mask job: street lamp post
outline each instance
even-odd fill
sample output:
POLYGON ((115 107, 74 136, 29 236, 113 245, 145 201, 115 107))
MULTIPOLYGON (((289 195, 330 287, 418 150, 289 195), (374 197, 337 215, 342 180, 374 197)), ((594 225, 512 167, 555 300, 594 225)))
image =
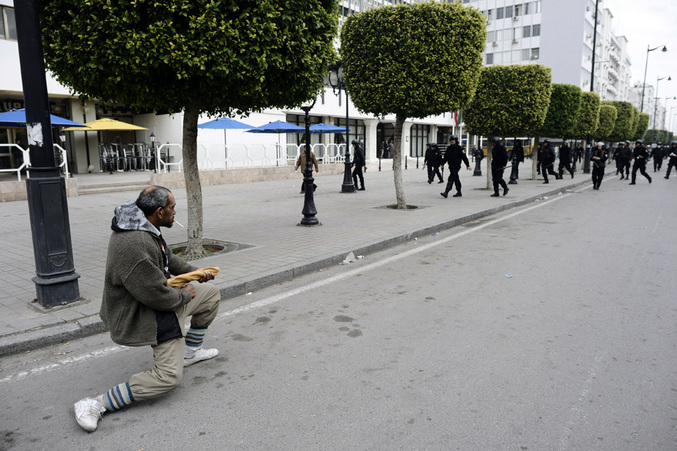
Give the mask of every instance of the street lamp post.
POLYGON ((656 89, 655 96, 656 94, 654 109, 654 113, 652 121, 653 121, 653 127, 655 130, 656 126, 656 118, 658 102, 659 97, 658 96, 658 86, 660 81, 666 78, 671 82, 671 78, 672 77, 669 76, 665 77, 657 77, 656 89))
MULTIPOLYGON (((643 112, 644 98, 645 93, 646 79, 649 53, 652 51, 656 50, 662 46, 658 46, 651 49, 649 45, 647 47, 647 51, 645 65, 645 69, 643 85, 641 101, 640 112, 643 112)), ((663 52, 667 52, 667 48, 664 44, 661 51, 663 52)))
POLYGON ((29 176, 26 180, 27 199, 36 269, 36 276, 31 280, 35 283, 38 304, 47 308, 68 304, 80 299, 78 280, 80 276, 75 271, 65 184, 55 163, 43 53, 42 49, 37 0, 23 0, 14 3, 21 76, 22 81, 31 165, 28 169, 29 176))
MULTIPOLYGON (((592 52, 591 76, 590 85, 590 92, 594 92, 595 67, 596 49, 597 32, 598 16, 598 10, 599 0, 596 0, 595 5, 592 52)), ((587 144, 585 149, 584 160, 584 164, 583 173, 588 174, 591 172, 590 167, 591 166, 590 162, 592 146, 592 136, 589 134, 587 138, 587 144)))
POLYGON ((346 132, 345 163, 344 178, 341 191, 343 193, 355 193, 355 187, 351 175, 349 127, 349 109, 348 94, 345 81, 343 74, 343 68, 341 60, 329 65, 329 72, 328 81, 335 95, 340 95, 341 90, 345 91, 346 111, 346 132))
MULTIPOLYGON (((670 131, 672 131, 668 129, 671 127, 672 123, 672 110, 676 108, 677 108, 677 106, 672 106, 670 110, 669 119, 666 127, 667 127, 669 132, 670 131)), ((676 99, 677 97, 673 97, 673 99, 676 99)))
POLYGON ((305 147, 304 151, 306 155, 304 173, 304 205, 302 211, 303 217, 298 225, 309 226, 321 225, 319 221, 316 217, 317 211, 314 202, 314 180, 312 176, 311 146, 310 143, 310 129, 309 111, 313 108, 315 101, 310 105, 301 107, 305 114, 305 147))

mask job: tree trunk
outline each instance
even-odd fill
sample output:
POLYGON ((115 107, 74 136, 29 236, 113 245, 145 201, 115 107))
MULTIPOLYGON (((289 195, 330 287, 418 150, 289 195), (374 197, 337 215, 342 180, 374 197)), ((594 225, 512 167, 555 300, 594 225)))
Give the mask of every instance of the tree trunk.
POLYGON ((205 251, 202 245, 203 237, 203 217, 201 183, 200 181, 197 158, 197 127, 200 110, 199 102, 193 101, 185 106, 183 122, 183 160, 185 185, 187 196, 188 222, 187 220, 187 245, 185 253, 186 257, 194 257, 204 255, 205 251))
POLYGON ((536 180, 537 178, 537 165, 538 167, 537 160, 538 157, 537 150, 540 140, 539 136, 535 136, 534 138, 532 150, 532 180, 536 180))
POLYGON ((401 148, 402 142, 402 135, 403 125, 406 119, 407 118, 397 113, 394 134, 394 154, 392 155, 393 161, 393 172, 397 203, 397 209, 406 209, 407 207, 403 186, 402 171, 402 152, 401 148))

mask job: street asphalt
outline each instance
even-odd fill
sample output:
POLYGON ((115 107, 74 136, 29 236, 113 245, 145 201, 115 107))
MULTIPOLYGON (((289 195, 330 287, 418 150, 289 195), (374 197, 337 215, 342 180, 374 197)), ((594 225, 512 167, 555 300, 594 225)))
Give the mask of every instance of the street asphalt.
MULTIPOLYGON (((387 208, 396 203, 393 174, 389 163, 384 162, 380 172, 377 164, 370 164, 365 175, 366 190, 353 193, 341 193, 343 175, 317 176, 315 182, 318 186, 314 199, 320 225, 309 227, 299 226, 304 202, 299 179, 203 187, 204 239, 229 242, 232 251, 196 260, 190 263, 198 267, 220 266, 220 273, 214 281, 221 290, 223 301, 331 266, 341 264, 349 253, 368 259, 375 252, 483 217, 541 200, 592 182, 589 175, 580 170, 572 180, 566 172, 563 180, 552 180, 546 186, 540 177, 531 181, 531 160, 519 167, 522 177, 506 196, 492 198, 486 187, 486 166, 482 170, 482 176, 472 176, 473 172, 462 169, 463 197, 445 199, 440 194, 446 184, 427 183, 427 175, 421 158, 418 169, 413 162, 402 172, 407 203, 419 208, 406 210, 387 208)), ((118 191, 67 198, 74 258, 81 299, 71 304, 45 309, 36 302, 35 267, 28 207, 25 201, 0 203, 1 244, 0 263, 4 269, 0 275, 4 288, 0 294, 0 357, 104 332, 105 328, 99 317, 99 312, 111 219, 114 207, 137 196, 138 191, 118 191)), ((150 182, 149 172, 129 173, 76 175, 80 186, 116 182, 150 182)), ((185 189, 175 189, 177 221, 187 226, 186 196, 185 189)), ((166 240, 172 246, 186 241, 186 228, 176 227, 162 230, 166 240)), ((613 176, 614 169, 607 168, 607 183, 627 183, 613 176)))

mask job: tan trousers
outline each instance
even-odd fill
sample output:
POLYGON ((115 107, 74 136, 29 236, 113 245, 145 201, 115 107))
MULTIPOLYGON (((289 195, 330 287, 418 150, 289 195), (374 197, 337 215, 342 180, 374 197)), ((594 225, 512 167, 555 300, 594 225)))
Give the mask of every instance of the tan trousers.
MULTIPOLYGON (((185 342, 185 338, 177 338, 152 347, 155 365, 152 369, 132 375, 129 381, 131 391, 135 401, 153 398, 163 394, 177 387, 182 379, 185 342)), ((196 295, 190 302, 177 311, 178 320, 184 335, 186 318, 191 317, 191 326, 202 328, 208 327, 216 317, 220 298, 219 288, 210 283, 193 283, 196 295)))

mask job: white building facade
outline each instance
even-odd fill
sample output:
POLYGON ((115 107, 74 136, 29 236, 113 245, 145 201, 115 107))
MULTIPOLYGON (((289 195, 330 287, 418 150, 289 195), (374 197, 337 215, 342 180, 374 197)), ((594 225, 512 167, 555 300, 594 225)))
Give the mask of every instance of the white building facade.
MULTIPOLYGON (((514 0, 460 0, 464 4, 478 8, 486 18, 488 35, 485 53, 485 65, 532 64, 542 64, 552 68, 552 82, 578 86, 584 91, 590 91, 591 86, 595 9, 595 0, 538 0, 534 1, 514 0)), ((602 100, 623 100, 627 98, 630 79, 630 61, 627 55, 627 40, 622 36, 616 36, 613 31, 613 16, 610 10, 604 7, 604 0, 600 0, 597 15, 597 32, 595 56, 595 76, 593 90, 599 94, 602 100)))

